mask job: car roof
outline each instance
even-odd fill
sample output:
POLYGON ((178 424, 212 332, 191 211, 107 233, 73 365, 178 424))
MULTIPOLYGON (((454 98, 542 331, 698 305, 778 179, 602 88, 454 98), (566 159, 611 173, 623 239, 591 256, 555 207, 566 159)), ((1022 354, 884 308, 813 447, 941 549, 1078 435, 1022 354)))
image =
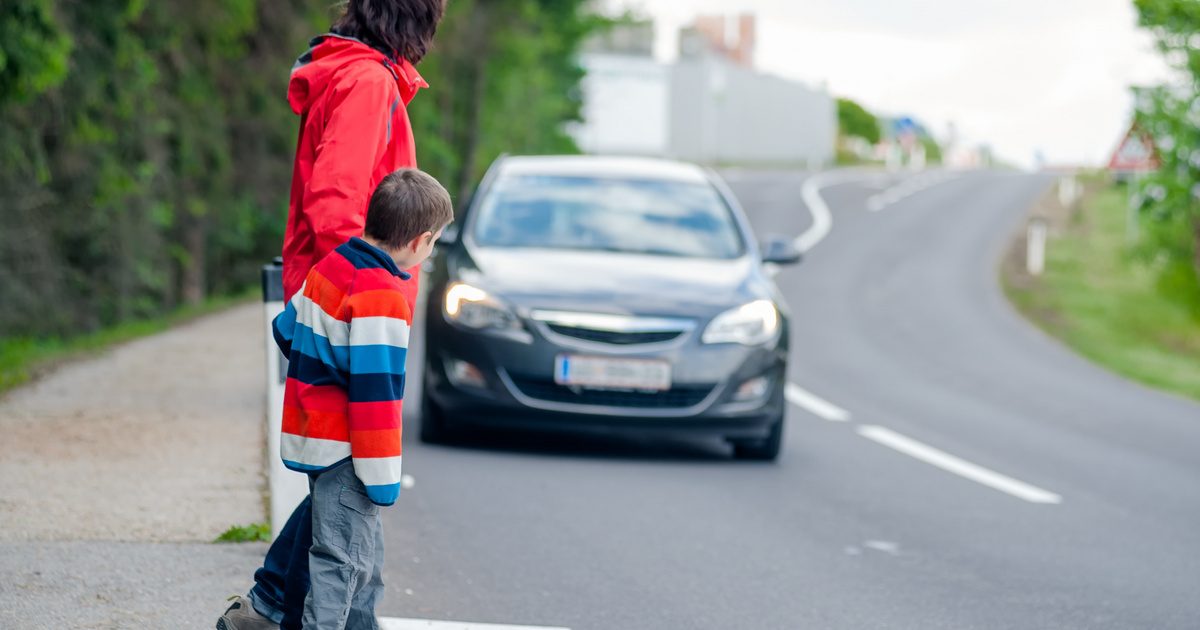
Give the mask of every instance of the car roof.
POLYGON ((541 175, 564 176, 620 177, 702 183, 709 181, 705 170, 694 164, 657 158, 576 155, 560 155, 556 156, 505 156, 499 164, 500 172, 505 175, 541 175))

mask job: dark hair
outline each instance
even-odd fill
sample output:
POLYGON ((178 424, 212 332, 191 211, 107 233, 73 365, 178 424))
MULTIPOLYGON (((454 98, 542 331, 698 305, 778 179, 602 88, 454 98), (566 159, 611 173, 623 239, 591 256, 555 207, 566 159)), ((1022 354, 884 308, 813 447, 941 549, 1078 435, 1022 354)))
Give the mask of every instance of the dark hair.
POLYGON ((358 39, 392 57, 400 56, 415 65, 424 58, 433 39, 438 25, 444 14, 446 0, 347 0, 342 16, 335 21, 331 30, 337 34, 358 39))
POLYGON ((366 235, 392 249, 402 249, 423 233, 428 232, 437 233, 453 220, 453 211, 450 196, 443 186, 433 177, 417 169, 401 169, 390 174, 383 179, 374 192, 369 202, 364 231, 366 235))

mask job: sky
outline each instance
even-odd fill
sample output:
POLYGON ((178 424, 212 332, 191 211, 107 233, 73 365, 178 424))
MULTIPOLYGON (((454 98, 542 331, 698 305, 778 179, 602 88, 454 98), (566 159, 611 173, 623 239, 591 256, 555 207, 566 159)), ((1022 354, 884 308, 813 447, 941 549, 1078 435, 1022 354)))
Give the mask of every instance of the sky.
POLYGON ((926 123, 940 139, 947 139, 952 124, 961 144, 988 143, 999 157, 1013 164, 1032 166, 1039 152, 1050 165, 1103 165, 1128 127, 1133 106, 1128 86, 1158 83, 1170 77, 1148 34, 1138 28, 1131 0, 609 0, 609 8, 629 8, 656 21, 656 56, 667 62, 676 56, 677 31, 700 13, 729 14, 752 11, 758 18, 758 43, 755 60, 758 70, 827 88, 833 95, 852 98, 879 115, 910 115, 926 123))

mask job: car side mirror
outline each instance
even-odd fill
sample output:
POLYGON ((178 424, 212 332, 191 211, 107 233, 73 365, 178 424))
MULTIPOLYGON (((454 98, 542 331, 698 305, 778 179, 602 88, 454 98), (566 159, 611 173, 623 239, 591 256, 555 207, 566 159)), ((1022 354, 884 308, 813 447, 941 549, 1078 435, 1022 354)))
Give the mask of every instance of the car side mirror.
POLYGON ((451 246, 457 244, 459 237, 459 229, 458 225, 453 223, 444 228, 442 235, 438 240, 438 245, 451 246))
POLYGON ((790 265, 800 263, 802 259, 802 254, 795 246, 793 240, 785 237, 771 237, 762 244, 762 262, 782 265, 790 265))

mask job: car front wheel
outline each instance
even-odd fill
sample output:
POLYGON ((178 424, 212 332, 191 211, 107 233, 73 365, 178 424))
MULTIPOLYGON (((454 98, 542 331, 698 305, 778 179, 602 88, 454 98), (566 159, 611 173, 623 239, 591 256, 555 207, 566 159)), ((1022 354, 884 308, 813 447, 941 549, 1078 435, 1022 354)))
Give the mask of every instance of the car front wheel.
POLYGON ((442 443, 446 441, 449 430, 446 421, 444 412, 432 399, 428 391, 422 388, 420 410, 420 438, 422 442, 433 444, 442 443))

